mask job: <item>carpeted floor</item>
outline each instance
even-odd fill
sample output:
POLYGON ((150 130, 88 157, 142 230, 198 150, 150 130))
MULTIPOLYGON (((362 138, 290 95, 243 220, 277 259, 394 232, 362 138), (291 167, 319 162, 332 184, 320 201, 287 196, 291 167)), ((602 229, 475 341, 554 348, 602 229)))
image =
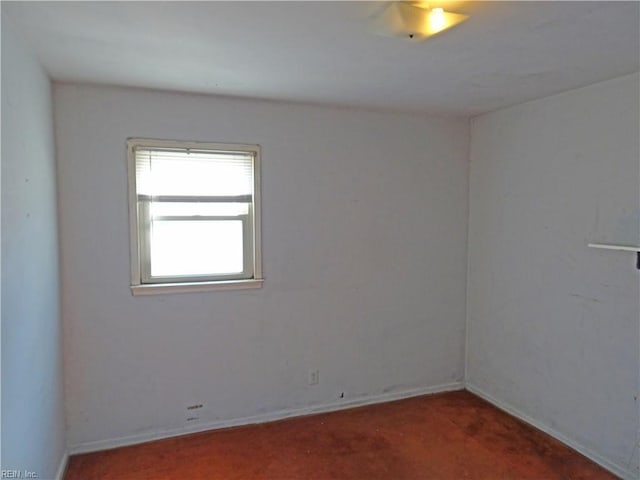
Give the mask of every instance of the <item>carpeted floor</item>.
POLYGON ((419 397, 387 403, 257 425, 200 433, 100 452, 75 456, 70 459, 65 480, 147 479, 151 480, 240 479, 304 480, 355 479, 361 480, 446 479, 611 479, 615 477, 578 453, 543 433, 502 412, 469 392, 461 391, 419 397))

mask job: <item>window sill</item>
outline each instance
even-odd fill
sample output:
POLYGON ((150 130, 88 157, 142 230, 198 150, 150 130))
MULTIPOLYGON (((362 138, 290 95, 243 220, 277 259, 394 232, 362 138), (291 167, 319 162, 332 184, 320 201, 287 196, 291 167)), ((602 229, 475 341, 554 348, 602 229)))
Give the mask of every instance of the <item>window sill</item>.
POLYGON ((182 293, 228 290, 251 289, 262 288, 265 279, 251 279, 249 280, 239 280, 211 282, 175 283, 154 284, 132 285, 130 288, 133 296, 157 295, 163 294, 182 293))

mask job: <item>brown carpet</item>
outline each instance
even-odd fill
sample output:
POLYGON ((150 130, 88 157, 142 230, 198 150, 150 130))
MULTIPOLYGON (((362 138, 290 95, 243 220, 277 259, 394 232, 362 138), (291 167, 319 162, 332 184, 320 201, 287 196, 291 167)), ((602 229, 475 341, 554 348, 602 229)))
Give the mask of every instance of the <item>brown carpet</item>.
POLYGON ((257 425, 201 433, 71 457, 65 480, 148 479, 152 480, 237 479, 307 480, 352 479, 364 480, 443 479, 609 479, 616 478, 575 451, 537 430, 502 412, 469 392, 459 391, 416 398, 257 425))

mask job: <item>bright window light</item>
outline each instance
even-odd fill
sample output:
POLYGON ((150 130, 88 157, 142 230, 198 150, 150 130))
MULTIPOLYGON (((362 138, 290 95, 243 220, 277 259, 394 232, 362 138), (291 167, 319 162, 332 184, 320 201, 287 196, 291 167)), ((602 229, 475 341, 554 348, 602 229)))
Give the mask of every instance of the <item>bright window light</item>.
POLYGON ((202 275, 220 275, 241 274, 243 270, 243 223, 238 220, 206 221, 162 221, 152 221, 150 243, 151 277, 170 277, 202 275))

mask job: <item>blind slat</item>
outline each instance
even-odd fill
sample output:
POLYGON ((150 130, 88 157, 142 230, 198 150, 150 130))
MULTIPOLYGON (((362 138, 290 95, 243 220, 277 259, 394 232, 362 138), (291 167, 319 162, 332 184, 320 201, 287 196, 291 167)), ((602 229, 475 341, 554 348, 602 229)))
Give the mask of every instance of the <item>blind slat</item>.
POLYGON ((252 203, 252 195, 222 196, 170 196, 164 195, 160 196, 146 195, 142 194, 138 196, 138 200, 145 201, 180 203, 252 203))

